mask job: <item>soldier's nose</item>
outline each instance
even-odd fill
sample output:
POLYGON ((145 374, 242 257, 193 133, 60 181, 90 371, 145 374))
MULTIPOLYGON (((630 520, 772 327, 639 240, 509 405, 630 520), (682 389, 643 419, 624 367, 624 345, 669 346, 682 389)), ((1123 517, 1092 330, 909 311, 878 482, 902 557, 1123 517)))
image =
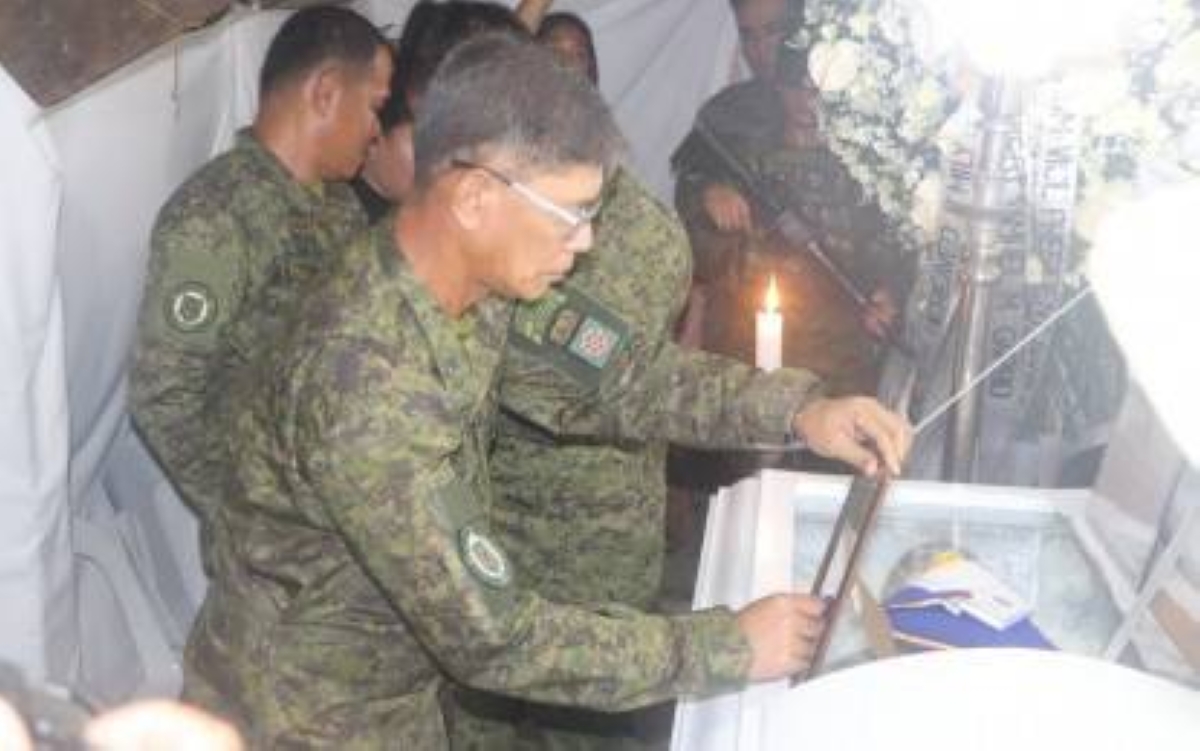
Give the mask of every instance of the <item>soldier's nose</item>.
POLYGON ((591 223, 587 222, 574 231, 567 240, 567 249, 576 254, 587 253, 591 248, 594 241, 594 233, 591 223))

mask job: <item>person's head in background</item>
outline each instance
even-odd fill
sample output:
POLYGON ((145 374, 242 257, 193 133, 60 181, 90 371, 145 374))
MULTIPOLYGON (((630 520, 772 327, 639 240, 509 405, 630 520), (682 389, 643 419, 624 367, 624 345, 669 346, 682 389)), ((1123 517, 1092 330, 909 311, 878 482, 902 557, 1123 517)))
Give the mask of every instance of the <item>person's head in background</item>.
POLYGON ((601 196, 605 173, 615 165, 624 143, 611 114, 596 89, 578 75, 553 62, 550 53, 528 40, 510 34, 488 33, 456 46, 431 80, 418 111, 414 131, 415 182, 412 200, 405 204, 397 221, 401 247, 416 248, 435 239, 440 243, 436 275, 460 274, 458 300, 468 303, 488 295, 535 300, 570 271, 576 254, 591 248, 591 219, 601 196))
POLYGON ((447 2, 433 2, 422 0, 410 12, 400 36, 397 54, 397 79, 395 83, 404 93, 411 111, 417 111, 424 92, 441 62, 455 46, 484 32, 504 32, 527 38, 529 32, 512 10, 498 3, 463 0, 451 0, 447 2))
POLYGON ((598 61, 592 33, 590 28, 582 18, 572 13, 556 12, 546 16, 538 28, 536 36, 538 41, 552 51, 563 64, 585 76, 592 84, 598 86, 599 80, 598 61))
POLYGON ((388 84, 393 71, 390 47, 377 28, 360 15, 344 8, 318 6, 297 11, 284 23, 268 47, 259 82, 260 104, 253 128, 257 137, 281 159, 298 181, 349 180, 360 170, 370 144, 380 133, 376 112, 388 97, 388 84))
POLYGON ((811 76, 808 64, 808 52, 785 42, 779 49, 775 85, 780 94, 788 128, 793 131, 805 130, 814 131, 819 127, 819 92, 811 76))
POLYGON ((379 112, 381 135, 371 146, 362 170, 361 176, 379 196, 392 203, 401 203, 411 188, 414 176, 413 155, 413 114, 401 87, 394 84, 388 99, 379 112))
POLYGON ((771 81, 776 73, 778 51, 786 36, 795 30, 803 16, 803 0, 730 0, 735 16, 743 56, 754 78, 771 81))
POLYGON ((442 3, 423 1, 414 7, 407 19, 397 46, 395 74, 392 79, 389 98, 380 113, 383 135, 370 151, 361 176, 379 196, 393 203, 401 203, 411 190, 414 177, 412 136, 414 112, 439 65, 455 46, 482 33, 494 31, 527 37, 528 33, 511 10, 497 3, 453 1, 442 3))

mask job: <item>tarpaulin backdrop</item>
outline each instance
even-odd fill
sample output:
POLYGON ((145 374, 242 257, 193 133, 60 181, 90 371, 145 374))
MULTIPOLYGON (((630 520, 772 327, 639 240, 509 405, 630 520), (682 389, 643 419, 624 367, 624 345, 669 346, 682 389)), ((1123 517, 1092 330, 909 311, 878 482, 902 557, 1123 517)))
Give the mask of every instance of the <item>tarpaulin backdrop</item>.
MULTIPOLYGON (((126 409, 126 369, 132 345, 153 217, 172 189, 204 160, 228 147, 236 129, 248 123, 254 110, 257 73, 266 45, 284 13, 241 11, 214 26, 171 42, 48 111, 43 111, 0 69, 0 330, 0 605, 0 657, 23 666, 32 676, 69 684, 94 699, 109 702, 140 694, 170 694, 180 684, 179 651, 205 588, 198 560, 195 522, 167 485, 130 429, 126 409)), ((595 0, 554 5, 581 13, 594 25, 601 61, 603 88, 628 133, 633 166, 661 195, 669 195, 668 157, 705 97, 726 82, 736 67, 735 30, 726 0, 595 0)), ((412 1, 374 0, 357 4, 380 24, 401 23, 412 1)))

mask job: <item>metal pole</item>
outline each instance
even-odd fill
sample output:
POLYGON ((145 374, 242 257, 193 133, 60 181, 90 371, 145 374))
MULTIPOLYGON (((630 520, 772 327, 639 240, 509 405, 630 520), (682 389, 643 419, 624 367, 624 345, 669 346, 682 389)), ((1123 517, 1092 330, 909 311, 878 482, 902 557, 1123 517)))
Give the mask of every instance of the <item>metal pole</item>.
MULTIPOLYGON (((983 130, 977 166, 974 172, 971 206, 956 208, 967 213, 969 222, 971 255, 968 274, 963 282, 962 316, 957 333, 952 394, 956 393, 975 380, 987 363, 988 357, 986 337, 993 288, 1000 275, 1000 252, 997 239, 1000 210, 1011 196, 1005 195, 1003 176, 1004 150, 1012 128, 1017 127, 1014 92, 999 78, 990 78, 984 83, 980 98, 983 130)), ((950 479, 960 482, 975 480, 980 428, 980 392, 976 391, 964 398, 955 408, 946 449, 950 479)))

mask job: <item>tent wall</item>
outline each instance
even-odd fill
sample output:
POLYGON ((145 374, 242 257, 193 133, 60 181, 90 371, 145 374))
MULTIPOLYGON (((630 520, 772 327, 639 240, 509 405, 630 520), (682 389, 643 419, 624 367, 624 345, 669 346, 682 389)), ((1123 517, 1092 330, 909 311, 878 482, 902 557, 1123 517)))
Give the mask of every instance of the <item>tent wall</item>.
MULTIPOLYGON (((105 703, 140 694, 171 694, 179 684, 179 651, 204 589, 193 522, 132 433, 126 412, 126 370, 135 328, 152 220, 171 190, 205 159, 229 146, 234 132, 252 117, 260 56, 284 13, 248 11, 170 43, 50 111, 40 111, 0 69, 0 138, 5 145, 0 178, 0 431, 0 600, 6 611, 0 622, 0 657, 105 703)), ((667 159, 704 97, 727 79, 735 56, 733 26, 726 0, 587 0, 560 6, 581 12, 596 28, 604 90, 631 138, 633 166, 665 197, 670 193, 667 159)), ((358 5, 380 23, 399 23, 412 3, 404 0, 365 0, 358 5)))
POLYGON ((6 73, 0 69, 0 143, 4 144, 0 189, 0 359, 0 543, 0 600, 6 611, 0 622, 0 658, 22 662, 34 676, 61 672, 64 660, 52 664, 56 644, 72 645, 75 641, 70 558, 62 552, 69 549, 68 480, 69 441, 62 290, 54 251, 61 186, 54 168, 54 154, 43 125, 36 123, 37 109, 6 73))

